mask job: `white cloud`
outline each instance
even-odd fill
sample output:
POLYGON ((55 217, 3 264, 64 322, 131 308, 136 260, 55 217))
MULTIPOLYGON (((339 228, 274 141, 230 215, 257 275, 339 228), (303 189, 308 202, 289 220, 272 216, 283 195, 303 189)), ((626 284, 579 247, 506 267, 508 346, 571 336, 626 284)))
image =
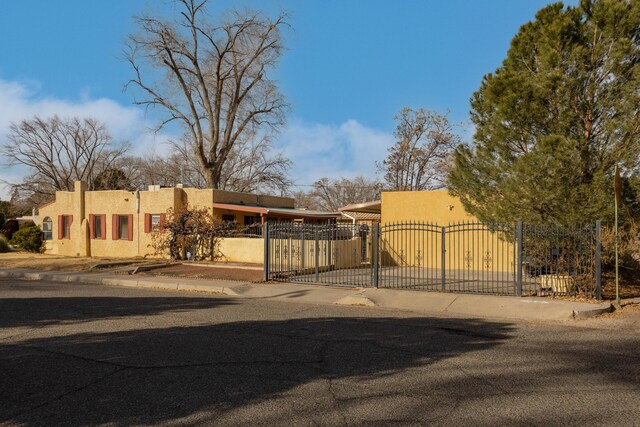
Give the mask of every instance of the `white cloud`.
POLYGON ((280 137, 277 145, 294 164, 292 173, 296 184, 311 184, 318 179, 323 177, 336 178, 344 177, 351 178, 360 175, 373 178, 376 172, 375 162, 383 160, 386 156, 387 150, 393 143, 393 135, 379 130, 367 127, 355 120, 348 120, 338 126, 308 123, 295 119, 280 137))
MULTIPOLYGON (((92 117, 99 120, 105 124, 115 141, 125 141, 131 144, 133 154, 162 153, 167 150, 164 142, 170 137, 164 133, 155 134, 149 131, 151 123, 145 120, 143 109, 133 106, 124 106, 113 100, 106 98, 93 99, 86 93, 82 93, 79 100, 66 100, 43 95, 40 85, 36 82, 23 82, 9 81, 0 79, 0 144, 4 144, 10 123, 31 118, 35 115, 46 117, 56 114, 62 117, 92 117)), ((4 165, 5 159, 0 159, 0 199, 7 199, 9 195, 7 187, 2 185, 2 181, 15 182, 20 180, 26 174, 25 170, 18 168, 7 169, 4 165)))
MULTIPOLYGON (((355 120, 348 120, 338 126, 305 122, 299 119, 293 119, 290 125, 280 136, 276 144, 294 164, 292 175, 296 184, 310 184, 322 177, 338 178, 343 177, 351 178, 362 175, 372 178, 376 175, 375 162, 383 160, 393 142, 393 136, 389 133, 366 126, 355 120)), ((77 100, 67 100, 43 95, 41 87, 37 83, 0 80, 0 145, 5 142, 9 124, 38 115, 45 117, 53 115, 66 116, 93 117, 105 123, 115 140, 125 140, 132 144, 133 154, 164 153, 169 150, 163 143, 170 137, 166 134, 155 135, 148 130, 151 122, 145 118, 142 109, 135 106, 126 106, 107 98, 94 98, 83 92, 77 100)), ((9 190, 1 184, 3 180, 14 183, 20 180, 26 173, 24 169, 3 167, 4 159, 0 159, 0 199, 6 200, 9 196, 9 190)))

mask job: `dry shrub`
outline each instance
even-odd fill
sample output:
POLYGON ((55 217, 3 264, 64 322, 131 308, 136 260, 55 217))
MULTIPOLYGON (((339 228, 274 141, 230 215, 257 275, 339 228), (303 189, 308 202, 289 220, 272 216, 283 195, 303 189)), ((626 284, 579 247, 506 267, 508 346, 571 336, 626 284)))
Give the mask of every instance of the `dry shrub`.
MULTIPOLYGON (((630 220, 618 228, 618 242, 619 264, 621 268, 637 270, 640 266, 640 222, 634 220, 630 220)), ((611 226, 602 226, 601 236, 602 248, 602 260, 603 268, 608 269, 615 269, 615 229, 613 225, 611 226)))
POLYGON ((168 256, 172 259, 211 260, 220 259, 223 255, 219 249, 221 237, 225 236, 232 224, 219 221, 208 208, 197 209, 186 207, 180 210, 169 209, 166 213, 165 222, 160 225, 160 229, 152 232, 150 247, 154 249, 154 256, 168 256))

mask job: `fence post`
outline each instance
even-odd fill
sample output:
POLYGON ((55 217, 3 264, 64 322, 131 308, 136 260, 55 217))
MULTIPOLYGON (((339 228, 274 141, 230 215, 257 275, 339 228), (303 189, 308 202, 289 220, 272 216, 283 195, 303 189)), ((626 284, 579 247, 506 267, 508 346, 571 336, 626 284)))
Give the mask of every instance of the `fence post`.
POLYGON ((304 274, 305 268, 305 239, 306 227, 306 223, 303 222, 301 225, 301 241, 300 246, 301 266, 300 264, 302 274, 304 274))
POLYGON ((380 228, 380 224, 376 222, 373 225, 372 248, 372 254, 371 252, 372 260, 373 286, 377 288, 379 287, 379 269, 378 265, 379 261, 379 248, 380 228))
POLYGON ((264 260, 263 277, 263 281, 268 281, 269 279, 269 240, 269 232, 268 228, 269 224, 266 221, 263 225, 264 252, 264 260))
POLYGON ((441 275, 441 287, 442 291, 446 291, 446 263, 445 259, 446 255, 446 243, 445 245, 446 234, 445 232, 446 226, 441 227, 441 270, 442 268, 441 275))
POLYGON ((596 220, 596 260, 595 258, 596 265, 596 283, 595 296, 597 300, 602 300, 601 287, 601 227, 601 220, 596 220))
POLYGON ((517 277, 516 292, 516 296, 521 297, 522 295, 522 290, 523 268, 523 258, 522 254, 523 248, 523 226, 522 221, 518 221, 517 224, 517 277))
POLYGON ((315 247, 315 280, 317 284, 319 281, 319 262, 320 258, 319 255, 320 249, 318 235, 318 228, 317 224, 312 227, 314 227, 315 247))

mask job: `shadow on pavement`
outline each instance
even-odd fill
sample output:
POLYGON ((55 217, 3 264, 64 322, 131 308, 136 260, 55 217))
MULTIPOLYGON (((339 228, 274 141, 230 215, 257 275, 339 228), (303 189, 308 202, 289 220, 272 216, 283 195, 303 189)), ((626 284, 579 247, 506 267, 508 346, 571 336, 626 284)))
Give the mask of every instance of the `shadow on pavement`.
MULTIPOLYGON (((436 362, 495 347, 509 339, 512 324, 460 319, 420 318, 398 318, 322 317, 281 321, 259 320, 211 325, 96 333, 79 333, 67 336, 23 340, 13 344, 0 345, 2 388, 0 392, 0 422, 35 424, 123 425, 166 422, 191 423, 202 417, 217 423, 295 423, 310 412, 322 416, 324 424, 343 423, 336 395, 358 396, 379 410, 380 384, 387 382, 390 395, 400 386, 406 390, 424 385, 419 378, 410 374, 414 368, 425 368, 436 362), (410 373, 400 384, 395 378, 401 372, 410 373)), ((121 315, 156 312, 170 309, 160 298, 140 298, 135 308, 123 309, 121 315)), ((194 308, 208 304, 221 304, 220 300, 188 300, 182 305, 171 309, 194 308)), ((104 307, 104 316, 119 309, 117 299, 107 299, 97 306, 104 307)), ((430 402, 416 398, 416 406, 439 405, 437 401, 430 402)), ((19 323, 43 321, 48 316, 36 316, 19 323)), ((460 370, 454 370, 447 374, 457 379, 460 370)), ((43 305, 57 303, 48 299, 43 305)))
POLYGON ((89 297, 53 297, 31 298, 0 298, 0 328, 23 327, 36 327, 54 323, 71 323, 130 316, 147 316, 170 312, 188 311, 196 309, 208 309, 223 305, 235 304, 232 300, 219 298, 159 297, 106 297, 93 296, 89 297))

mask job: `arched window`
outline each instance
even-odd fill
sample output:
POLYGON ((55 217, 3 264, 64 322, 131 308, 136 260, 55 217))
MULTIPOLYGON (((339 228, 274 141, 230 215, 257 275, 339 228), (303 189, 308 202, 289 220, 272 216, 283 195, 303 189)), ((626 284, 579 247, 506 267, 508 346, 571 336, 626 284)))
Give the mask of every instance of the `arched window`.
POLYGON ((42 226, 43 234, 43 239, 46 240, 52 240, 52 221, 50 217, 45 217, 43 220, 42 226))

